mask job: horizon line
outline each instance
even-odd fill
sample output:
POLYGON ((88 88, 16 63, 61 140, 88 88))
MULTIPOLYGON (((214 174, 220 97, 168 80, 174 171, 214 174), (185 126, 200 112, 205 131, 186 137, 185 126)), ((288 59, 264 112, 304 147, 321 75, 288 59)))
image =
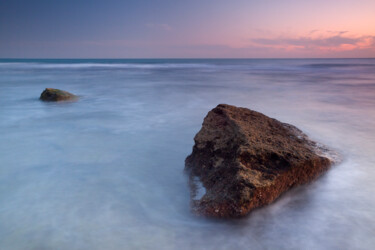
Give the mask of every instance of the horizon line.
POLYGON ((232 57, 143 57, 119 58, 101 57, 103 58, 95 57, 50 57, 45 58, 29 57, 3 57, 5 58, 0 57, 0 60, 83 60, 81 59, 90 60, 184 60, 188 59, 199 60, 249 60, 256 59, 283 60, 291 59, 296 60, 301 59, 299 60, 314 59, 375 59, 375 57, 273 57, 251 57, 247 58, 237 57, 230 58, 232 57))

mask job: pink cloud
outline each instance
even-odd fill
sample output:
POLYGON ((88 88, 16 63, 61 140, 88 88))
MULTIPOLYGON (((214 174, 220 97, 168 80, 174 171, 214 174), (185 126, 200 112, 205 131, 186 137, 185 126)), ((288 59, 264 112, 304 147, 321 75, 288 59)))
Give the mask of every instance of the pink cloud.
POLYGON ((260 47, 267 47, 276 49, 293 50, 297 49, 300 50, 311 50, 323 52, 326 51, 336 51, 359 50, 366 49, 375 50, 375 36, 360 36, 348 35, 346 31, 327 31, 326 35, 313 36, 317 31, 314 30, 309 33, 312 36, 289 37, 267 38, 255 38, 251 39, 251 46, 260 47))

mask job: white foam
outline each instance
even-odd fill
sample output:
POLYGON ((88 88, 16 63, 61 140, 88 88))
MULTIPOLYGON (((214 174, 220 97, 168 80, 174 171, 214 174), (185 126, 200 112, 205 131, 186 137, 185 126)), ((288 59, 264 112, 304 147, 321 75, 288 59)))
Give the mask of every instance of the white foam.
POLYGON ((195 176, 194 178, 193 176, 194 188, 193 200, 200 200, 206 193, 206 189, 203 184, 198 177, 195 176))

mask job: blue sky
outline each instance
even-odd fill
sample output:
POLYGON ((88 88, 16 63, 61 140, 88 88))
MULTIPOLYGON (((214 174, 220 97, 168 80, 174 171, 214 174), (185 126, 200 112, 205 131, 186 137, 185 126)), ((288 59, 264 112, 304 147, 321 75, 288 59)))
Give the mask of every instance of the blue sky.
POLYGON ((375 57, 375 0, 317 0, 313 1, 279 0, 248 1, 242 0, 225 1, 221 0, 182 1, 154 0, 123 1, 111 0, 103 1, 63 0, 0 0, 0 57, 55 58, 119 58, 208 57, 212 58, 223 57, 367 57, 375 57))

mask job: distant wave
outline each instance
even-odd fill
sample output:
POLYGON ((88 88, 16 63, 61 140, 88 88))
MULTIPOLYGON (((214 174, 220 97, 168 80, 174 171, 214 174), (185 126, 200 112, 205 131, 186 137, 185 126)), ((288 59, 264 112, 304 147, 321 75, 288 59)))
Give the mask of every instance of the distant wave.
POLYGON ((48 69, 65 70, 96 69, 109 70, 113 69, 124 70, 128 69, 131 70, 147 70, 190 69, 194 69, 207 71, 228 70, 236 70, 253 72, 270 71, 298 71, 300 67, 304 68, 317 69, 345 68, 352 67, 375 67, 375 63, 317 63, 303 64, 299 66, 287 64, 269 64, 268 61, 260 61, 255 64, 253 60, 248 64, 242 64, 241 61, 226 64, 218 63, 214 63, 206 61, 202 62, 156 62, 154 63, 146 62, 86 62, 9 62, 0 62, 0 69, 21 70, 39 70, 48 69))
POLYGON ((317 63, 315 64, 310 64, 306 65, 307 67, 320 68, 331 68, 348 67, 375 67, 375 64, 365 64, 361 63, 355 64, 337 63, 317 63))
POLYGON ((31 62, 33 63, 19 62, 9 62, 5 63, 0 63, 0 68, 23 69, 74 69, 97 68, 120 69, 160 69, 193 68, 211 68, 215 67, 215 65, 195 63, 157 63, 153 64, 141 63, 39 63, 31 62))

